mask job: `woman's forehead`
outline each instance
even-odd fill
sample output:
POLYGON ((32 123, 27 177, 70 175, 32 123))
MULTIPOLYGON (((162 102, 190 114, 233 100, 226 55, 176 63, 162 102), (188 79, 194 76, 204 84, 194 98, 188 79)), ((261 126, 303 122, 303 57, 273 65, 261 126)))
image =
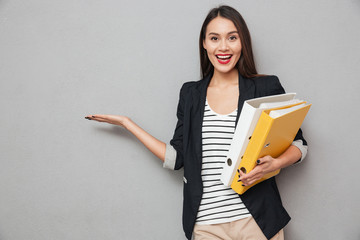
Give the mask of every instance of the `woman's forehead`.
POLYGON ((212 34, 227 34, 237 32, 237 30, 233 22, 231 20, 219 16, 210 21, 206 29, 206 33, 207 35, 212 34))

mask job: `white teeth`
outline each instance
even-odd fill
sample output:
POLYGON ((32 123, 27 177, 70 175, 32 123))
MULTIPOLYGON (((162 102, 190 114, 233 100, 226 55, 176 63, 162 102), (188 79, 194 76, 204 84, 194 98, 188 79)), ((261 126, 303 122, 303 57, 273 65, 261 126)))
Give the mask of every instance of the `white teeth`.
POLYGON ((223 56, 221 56, 217 55, 217 58, 223 59, 227 59, 231 57, 231 55, 223 56))

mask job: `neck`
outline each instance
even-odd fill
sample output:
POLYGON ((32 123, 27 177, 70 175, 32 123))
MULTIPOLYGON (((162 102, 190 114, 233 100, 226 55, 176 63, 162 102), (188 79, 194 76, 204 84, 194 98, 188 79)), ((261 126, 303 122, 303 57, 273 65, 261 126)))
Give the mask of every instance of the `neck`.
POLYGON ((238 83, 238 79, 239 75, 238 70, 234 68, 230 71, 226 73, 219 72, 215 70, 211 80, 211 83, 209 84, 216 85, 221 85, 236 84, 238 83))

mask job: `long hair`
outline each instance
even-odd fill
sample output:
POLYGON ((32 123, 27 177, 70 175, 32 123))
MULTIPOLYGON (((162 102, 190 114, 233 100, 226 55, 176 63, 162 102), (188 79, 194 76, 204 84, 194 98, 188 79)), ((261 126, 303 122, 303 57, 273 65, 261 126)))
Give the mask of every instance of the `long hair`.
POLYGON ((205 39, 206 35, 206 29, 211 20, 219 16, 231 20, 234 24, 239 34, 241 44, 242 48, 240 58, 237 63, 236 66, 241 75, 247 78, 258 76, 255 65, 251 43, 251 39, 249 31, 246 24, 244 20, 238 11, 231 7, 224 5, 222 5, 217 8, 213 8, 208 14, 203 23, 200 34, 199 41, 200 62, 201 68, 202 78, 208 75, 212 72, 214 68, 209 59, 206 51, 203 47, 203 43, 205 39))

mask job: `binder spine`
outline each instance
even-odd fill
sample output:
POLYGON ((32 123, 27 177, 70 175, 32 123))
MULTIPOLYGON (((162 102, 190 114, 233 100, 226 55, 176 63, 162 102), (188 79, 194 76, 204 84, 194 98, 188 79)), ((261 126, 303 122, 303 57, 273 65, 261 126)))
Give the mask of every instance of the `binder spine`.
MULTIPOLYGON (((262 112, 261 116, 251 137, 251 139, 248 145, 241 161, 238 168, 239 169, 246 173, 250 172, 256 165, 257 158, 260 154, 262 150, 266 147, 266 140, 270 131, 273 121, 266 113, 262 112)), ((252 186, 243 187, 241 182, 237 182, 238 178, 234 176, 231 186, 231 188, 239 194, 242 194, 252 186)))
POLYGON ((255 127, 252 123, 254 118, 259 118, 260 114, 256 112, 256 110, 251 106, 245 103, 241 112, 247 114, 241 114, 237 126, 242 126, 236 128, 232 142, 227 155, 226 159, 220 179, 225 186, 230 186, 235 175, 235 170, 239 165, 241 160, 239 156, 244 154, 246 148, 249 142, 249 137, 252 133, 255 127))
POLYGON ((265 142, 267 138, 271 128, 273 121, 267 114, 263 113, 254 131, 250 141, 244 155, 243 161, 241 162, 239 167, 245 166, 248 168, 247 171, 248 172, 250 171, 256 166, 257 156, 261 157, 263 156, 259 156, 263 148, 267 147, 265 142))

